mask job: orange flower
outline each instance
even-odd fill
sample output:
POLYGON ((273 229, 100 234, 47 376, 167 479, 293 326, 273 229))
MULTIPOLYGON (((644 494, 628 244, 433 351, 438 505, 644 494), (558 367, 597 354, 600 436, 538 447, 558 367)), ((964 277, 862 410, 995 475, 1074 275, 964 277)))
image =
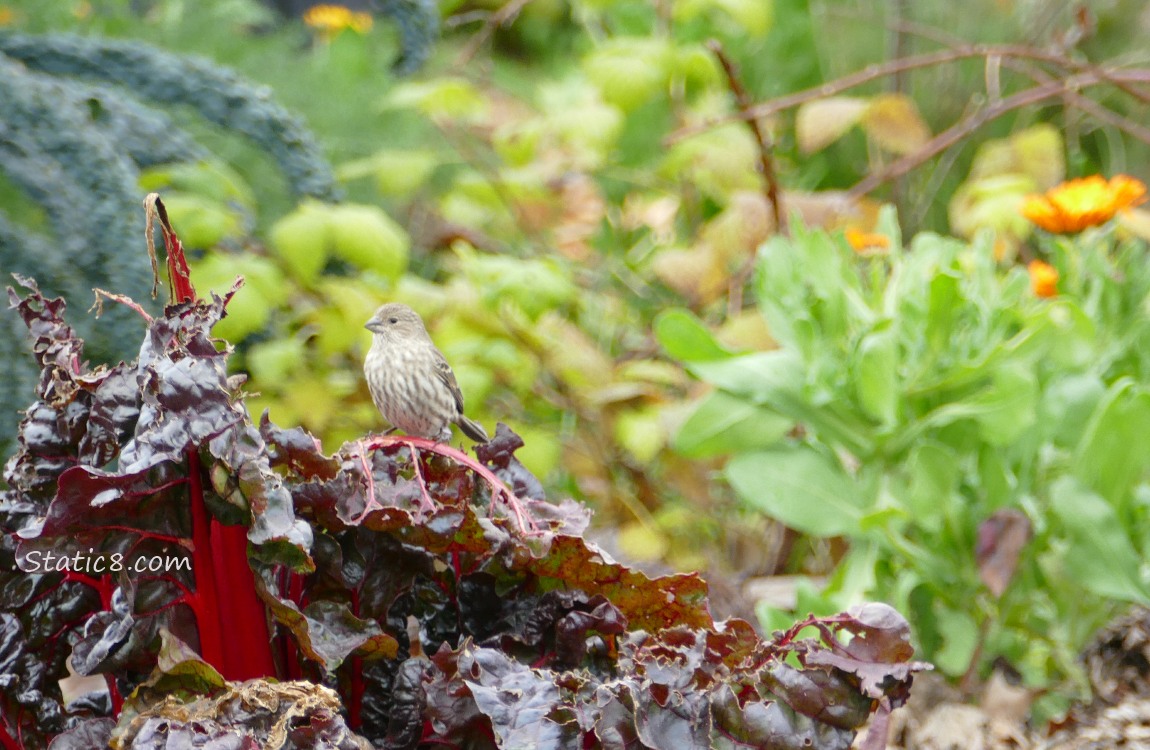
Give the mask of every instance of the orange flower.
POLYGON ((1027 266, 1030 276, 1032 290, 1036 296, 1044 298, 1054 297, 1057 293, 1057 284, 1059 277, 1058 271, 1051 265, 1040 260, 1033 260, 1027 266))
POLYGON ((344 6, 320 4, 312 7, 303 14, 304 23, 320 32, 326 38, 330 38, 344 29, 350 29, 358 33, 364 33, 371 29, 373 21, 371 14, 364 12, 355 12, 344 6))
POLYGON ((882 233, 869 233, 851 225, 845 229, 844 235, 848 243, 858 253, 881 251, 889 249, 891 239, 882 233))
POLYGON ((1102 224, 1110 220, 1120 211, 1139 204, 1146 198, 1146 185, 1134 178, 1124 175, 1116 175, 1108 181, 1098 175, 1067 181, 1040 195, 1030 195, 1025 198, 1021 207, 1022 214, 1033 223, 1051 233, 1066 234, 1079 232, 1088 227, 1102 224))

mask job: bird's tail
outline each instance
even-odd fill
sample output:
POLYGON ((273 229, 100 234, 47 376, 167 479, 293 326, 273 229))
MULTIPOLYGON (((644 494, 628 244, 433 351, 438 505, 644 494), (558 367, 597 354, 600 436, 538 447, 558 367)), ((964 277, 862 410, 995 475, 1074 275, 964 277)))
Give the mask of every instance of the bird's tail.
POLYGON ((489 442, 489 438, 483 427, 478 423, 464 416, 460 415, 457 423, 463 433, 471 439, 481 443, 489 442))

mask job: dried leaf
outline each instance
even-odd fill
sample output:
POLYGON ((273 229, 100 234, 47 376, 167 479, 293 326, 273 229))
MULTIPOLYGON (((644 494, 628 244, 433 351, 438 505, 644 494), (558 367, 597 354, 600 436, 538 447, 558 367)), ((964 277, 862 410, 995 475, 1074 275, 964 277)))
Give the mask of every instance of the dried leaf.
POLYGON ((869 137, 873 138, 882 148, 899 155, 910 154, 922 149, 931 138, 931 133, 913 100, 903 94, 887 93, 874 97, 869 103, 861 117, 862 126, 869 137))
POLYGON ((831 230, 851 225, 867 231, 874 227, 878 217, 879 204, 867 198, 854 198, 842 191, 821 191, 817 192, 789 191, 783 195, 783 203, 788 211, 798 211, 804 225, 831 230))
POLYGON ((836 96, 807 102, 798 108, 795 126, 797 142, 802 153, 808 154, 818 151, 835 142, 859 122, 870 106, 866 98, 836 96))
POLYGON ((660 250, 654 257, 651 263, 652 272, 666 285, 698 305, 704 305, 716 299, 725 292, 730 275, 720 252, 705 243, 689 249, 672 247, 660 250))
POLYGON ((736 268, 754 254, 762 243, 775 232, 773 213, 766 197, 761 192, 738 191, 732 195, 726 208, 700 230, 699 238, 714 251, 716 259, 736 268))
POLYGON ((586 262, 597 256, 592 241, 599 231, 606 214, 607 204, 597 183, 587 175, 580 173, 572 173, 560 180, 556 190, 562 211, 553 228, 555 247, 563 256, 576 261, 586 262))
POLYGON ((981 579, 995 597, 1001 597, 1014 576, 1021 553, 1031 534, 1031 525, 1027 516, 1017 509, 1005 508, 999 510, 979 525, 976 555, 981 579))

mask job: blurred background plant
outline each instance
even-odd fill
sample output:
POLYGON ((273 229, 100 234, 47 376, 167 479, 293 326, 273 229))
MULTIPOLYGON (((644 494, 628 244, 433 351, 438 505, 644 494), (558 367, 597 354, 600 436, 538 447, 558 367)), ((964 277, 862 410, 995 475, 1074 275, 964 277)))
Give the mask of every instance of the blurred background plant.
MULTIPOLYGON (((1029 686, 1047 686, 1070 676, 1080 697, 1089 692, 1079 653, 1092 634, 1129 603, 1150 604, 1150 581, 1145 570, 1150 465, 1134 436, 1150 428, 1150 383, 1147 243, 1119 229, 1116 210, 1138 200, 1123 200, 1118 179, 1113 194, 1103 191, 1070 209, 1089 229, 1077 237, 1044 237, 1029 270, 995 263, 993 234, 984 231, 973 243, 923 232, 904 248, 892 211, 880 222, 885 248, 862 256, 844 239, 796 226, 793 239, 774 238, 763 246, 756 270, 755 295, 780 347, 766 351, 732 353, 711 338, 703 322, 684 310, 665 312, 655 327, 667 349, 717 389, 699 408, 718 423, 739 424, 762 438, 761 419, 779 421, 773 440, 748 443, 731 433, 717 449, 730 456, 723 475, 745 503, 822 542, 802 562, 810 575, 798 577, 794 601, 760 603, 760 618, 772 628, 792 620, 794 612, 833 610, 843 602, 878 596, 907 614, 923 647, 939 670, 971 689, 993 661, 1029 686)), ((1068 691, 1041 696, 1038 714, 1049 716, 1065 709, 1068 691)))
MULTIPOLYGON (((1135 364, 1060 358, 1048 332, 1016 351, 1010 342, 1041 320, 1067 314, 1119 351, 1118 313, 1036 301, 1018 261, 1037 260, 1032 227, 1018 212, 1025 195, 1055 186, 1067 175, 1139 173, 1150 139, 1136 112, 1146 104, 1146 70, 1132 66, 1147 19, 1141 3, 1113 1, 1084 12, 1063 3, 913 3, 596 0, 347 2, 344 13, 313 9, 316 3, 243 0, 0 1, 0 62, 78 93, 79 71, 37 68, 44 33, 68 31, 93 39, 144 40, 174 55, 200 55, 274 91, 274 101, 307 121, 339 185, 299 190, 275 149, 204 110, 205 91, 163 100, 149 90, 150 64, 125 83, 150 106, 179 110, 189 150, 127 169, 139 192, 160 189, 194 261, 197 284, 223 292, 237 273, 248 279, 217 330, 238 345, 235 367, 250 374, 251 406, 321 435, 327 449, 381 426, 360 375, 368 315, 382 300, 403 300, 421 312, 456 370, 472 415, 489 425, 504 420, 527 439, 520 456, 556 495, 575 495, 597 509, 597 532, 631 559, 676 569, 709 569, 719 606, 742 612, 741 580, 787 573, 830 577, 829 588, 790 591, 790 606, 846 605, 853 596, 883 596, 906 607, 927 654, 952 674, 979 673, 1003 655, 1037 685, 1064 678, 1093 618, 1039 634, 1093 599, 1035 600, 1047 582, 1032 571, 998 596, 984 593, 975 554, 979 525, 1004 506, 1026 511, 1036 540, 1065 546, 1070 531, 1040 528, 1055 480, 1076 470, 1047 467, 1049 449, 1073 453, 1085 422, 1046 423, 1033 441, 996 410, 1047 403, 1072 374, 1092 377, 1091 394, 1146 375, 1135 364), (737 362, 730 352, 772 352, 779 342, 802 373, 789 409, 705 374, 699 361, 737 362), (835 474, 805 509, 831 518, 830 527, 783 512, 772 499, 809 498, 807 470, 835 474), (947 337, 970 328, 966 354, 1003 346, 1006 353, 975 374, 947 337), (782 245, 776 215, 845 235, 863 254, 808 229, 782 245), (903 252, 899 238, 924 230, 976 239, 969 243, 928 235, 903 252), (772 477, 747 457, 777 454, 772 477), (895 383, 916 383, 926 391, 891 390, 895 383)), ((0 175, 0 205, 22 233, 63 234, 67 228, 6 168, 0 175)), ((125 261, 108 260, 102 285, 133 292, 125 261)), ((1056 252, 1047 258, 1064 285, 1090 275, 1056 252)), ((1127 316, 1139 309, 1128 291, 1110 293, 1127 316)), ((1097 250, 1094 272, 1120 262, 1097 250)), ((166 129, 154 148, 186 142, 166 129)), ((76 93, 79 117, 94 99, 76 93)), ((239 99, 272 101, 254 90, 239 99)), ((1135 214, 1127 231, 1145 233, 1135 214)))

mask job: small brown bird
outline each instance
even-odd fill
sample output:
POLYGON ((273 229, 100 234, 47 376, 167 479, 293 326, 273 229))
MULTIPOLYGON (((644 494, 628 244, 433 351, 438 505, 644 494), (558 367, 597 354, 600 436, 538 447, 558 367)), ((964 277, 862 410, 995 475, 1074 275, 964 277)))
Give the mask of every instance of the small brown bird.
POLYGON ((454 374, 443 355, 433 343, 420 316, 408 306, 398 303, 388 303, 379 308, 365 326, 373 334, 373 342, 365 359, 364 370, 370 393, 376 406, 387 421, 410 435, 446 442, 450 440, 452 423, 458 425, 464 434, 477 442, 488 442, 488 437, 483 427, 463 414, 463 398, 454 374))

